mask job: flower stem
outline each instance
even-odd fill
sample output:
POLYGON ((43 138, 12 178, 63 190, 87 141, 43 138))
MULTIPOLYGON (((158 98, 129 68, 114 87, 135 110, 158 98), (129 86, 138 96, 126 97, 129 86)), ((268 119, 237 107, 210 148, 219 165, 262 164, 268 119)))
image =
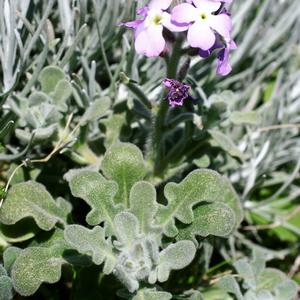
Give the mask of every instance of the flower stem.
MULTIPOLYGON (((154 125, 153 142, 153 151, 155 156, 154 161, 155 159, 154 166, 154 176, 161 176, 164 171, 167 164, 164 162, 165 152, 165 143, 164 139, 165 127, 166 120, 165 120, 169 107, 167 101, 164 99, 162 99, 156 116, 154 125)), ((178 39, 174 44, 172 53, 167 62, 167 78, 171 78, 176 79, 177 75, 177 71, 179 63, 181 56, 181 50, 182 40, 178 39)))

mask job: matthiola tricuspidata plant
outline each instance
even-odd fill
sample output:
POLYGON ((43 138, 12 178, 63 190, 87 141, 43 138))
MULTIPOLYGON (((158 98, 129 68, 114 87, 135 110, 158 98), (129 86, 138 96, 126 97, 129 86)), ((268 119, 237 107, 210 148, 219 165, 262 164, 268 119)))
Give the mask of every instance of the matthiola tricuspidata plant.
POLYGON ((43 282, 54 283, 60 279, 62 265, 103 265, 104 274, 114 274, 127 290, 129 299, 140 299, 140 297, 159 299, 159 295, 171 300, 171 293, 155 291, 156 284, 167 281, 172 270, 179 270, 189 266, 195 257, 197 249, 202 242, 197 238, 206 236, 228 237, 238 226, 242 219, 242 212, 239 200, 228 180, 214 171, 203 169, 194 170, 178 183, 168 183, 164 189, 164 195, 167 202, 164 206, 158 202, 155 187, 146 180, 148 170, 140 150, 132 144, 120 143, 113 146, 107 151, 101 164, 101 172, 88 168, 71 170, 64 177, 69 183, 72 195, 83 200, 89 205, 90 209, 86 217, 86 226, 70 223, 71 206, 67 201, 61 198, 54 200, 43 185, 32 181, 16 184, 10 191, 1 209, 0 219, 3 224, 14 224, 28 217, 32 217, 40 230, 51 231, 51 236, 45 243, 33 244, 25 250, 17 248, 8 248, 4 255, 5 259, 4 264, 11 266, 8 270, 15 290, 23 296, 32 295, 43 282))
POLYGON ((296 203, 299 196, 299 93, 299 0, 282 1, 276 0, 86 0, 74 1, 0 0, 0 180, 0 300, 22 299, 127 300, 294 300, 297 293, 296 283, 299 263, 299 208, 296 203))

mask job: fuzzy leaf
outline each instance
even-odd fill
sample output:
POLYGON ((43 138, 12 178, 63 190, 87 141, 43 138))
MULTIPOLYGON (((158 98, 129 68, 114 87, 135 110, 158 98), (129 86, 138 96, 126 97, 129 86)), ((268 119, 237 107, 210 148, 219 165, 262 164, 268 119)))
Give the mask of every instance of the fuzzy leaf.
POLYGON ((158 223, 164 227, 164 232, 167 236, 171 237, 177 234, 178 230, 175 226, 175 218, 186 224, 190 224, 194 220, 193 209, 192 211, 193 206, 203 201, 207 202, 222 201, 223 197, 223 192, 222 185, 223 187, 222 177, 217 173, 213 171, 205 169, 202 169, 191 172, 180 184, 170 183, 167 184, 164 191, 165 196, 168 200, 168 206, 160 206, 157 216, 158 223))
POLYGON ((121 205, 115 205, 113 200, 117 192, 117 185, 115 182, 106 180, 102 175, 94 171, 84 170, 75 171, 68 176, 71 191, 74 196, 82 199, 88 203, 91 209, 86 218, 87 223, 91 225, 97 225, 102 222, 105 221, 108 235, 114 231, 114 225, 113 220, 117 213, 121 211, 122 209, 121 205))
POLYGON ((37 91, 35 92, 34 92, 29 96, 28 101, 29 106, 33 106, 42 104, 43 103, 51 103, 51 98, 46 94, 42 92, 37 91))
POLYGON ((132 214, 128 212, 121 212, 115 217, 114 221, 117 234, 118 242, 119 242, 126 247, 130 248, 133 243, 138 239, 139 235, 139 223, 137 218, 132 214))
POLYGON ((276 286, 275 291, 276 296, 275 297, 276 300, 293 300, 297 296, 298 286, 295 282, 287 278, 286 279, 282 281, 279 285, 276 286))
POLYGON ((229 137, 221 132, 222 131, 212 130, 207 131, 209 132, 213 139, 217 144, 217 145, 233 157, 240 158, 238 159, 243 160, 245 159, 245 155, 241 152, 229 137))
POLYGON ((232 209, 235 215, 235 229, 237 229, 243 219, 243 210, 242 205, 240 199, 229 180, 229 179, 223 176, 223 191, 224 197, 222 201, 228 206, 232 209))
POLYGON ((237 299, 238 300, 243 300, 243 296, 241 292, 240 288, 237 282, 233 276, 229 275, 223 277, 219 280, 218 285, 221 289, 226 291, 227 292, 235 295, 237 299))
POLYGON ((42 90, 44 92, 47 94, 54 91, 59 81, 65 78, 65 74, 64 74, 63 70, 58 67, 54 66, 47 66, 49 67, 45 67, 41 72, 38 79, 41 84, 42 90))
POLYGON ((130 212, 134 214, 138 218, 140 227, 140 233, 146 233, 144 234, 153 233, 161 233, 161 227, 153 224, 156 213, 158 209, 158 205, 156 201, 156 191, 153 185, 147 182, 142 181, 135 184, 132 188, 130 192, 130 212))
POLYGON ((125 207, 129 207, 129 195, 131 188, 137 181, 142 180, 146 173, 146 169, 142 153, 139 148, 132 144, 126 143, 119 143, 112 146, 106 153, 103 159, 102 163, 101 168, 104 174, 108 179, 112 179, 118 183, 119 189, 115 201, 124 203, 125 207))
POLYGON ((55 202, 51 195, 47 191, 43 185, 33 181, 28 181, 28 182, 16 184, 10 190, 0 212, 0 221, 5 224, 14 224, 20 220, 27 217, 32 217, 40 228, 47 231, 52 229, 57 222, 66 223, 66 217, 70 210, 65 210, 61 205, 60 201, 55 202))
POLYGON ((86 122, 93 121, 97 120, 106 115, 111 105, 111 99, 108 97, 102 97, 104 98, 97 99, 92 103, 90 107, 88 107, 83 117, 84 121, 86 122))
POLYGON ((1 263, 0 265, 0 276, 7 276, 7 272, 3 265, 1 263))
POLYGON ((195 255, 196 251, 195 245, 190 241, 180 241, 170 245, 160 253, 159 258, 159 264, 157 268, 157 277, 158 281, 163 282, 167 280, 169 276, 171 270, 178 270, 183 268, 190 264, 193 259, 195 255))
POLYGON ((146 289, 139 290, 136 295, 131 299, 134 300, 170 300, 172 297, 173 296, 169 293, 165 292, 157 291, 154 289, 150 289, 144 288, 146 289))
POLYGON ((237 261, 233 264, 235 268, 241 277, 243 277, 246 284, 248 288, 256 289, 257 283, 257 279, 255 275, 251 266, 246 258, 243 258, 237 261))
POLYGON ((71 97, 72 93, 72 86, 68 80, 64 79, 61 79, 57 84, 53 93, 51 94, 54 104, 67 108, 66 103, 67 100, 71 97))
POLYGON ((12 267, 19 254, 20 254, 22 250, 20 248, 16 247, 9 247, 4 251, 3 256, 4 266, 8 273, 9 274, 10 274, 12 267))
POLYGON ((11 279, 7 276, 0 276, 0 299, 3 300, 8 300, 13 299, 14 294, 13 287, 13 283, 11 279))
POLYGON ((106 137, 104 141, 106 149, 107 149, 112 145, 120 141, 120 138, 123 126, 126 124, 126 117, 125 113, 121 114, 115 114, 111 115, 108 119, 102 121, 102 122, 106 128, 106 137))
POLYGON ((91 256, 93 261, 97 265, 101 265, 105 260, 104 269, 104 273, 107 274, 111 273, 115 265, 116 259, 113 253, 112 245, 110 240, 105 240, 105 233, 103 227, 97 226, 90 230, 80 225, 70 225, 65 228, 64 236, 67 242, 75 249, 81 254, 85 254, 91 256))
POLYGON ((43 282, 51 283, 55 283, 60 279, 61 275, 61 265, 65 262, 52 248, 40 247, 31 247, 22 251, 18 256, 13 266, 12 271, 12 277, 16 291, 23 296, 29 296, 35 293, 39 287, 43 282))
POLYGON ((195 239, 195 235, 199 235, 205 237, 209 235, 213 235, 223 237, 228 236, 233 230, 235 226, 235 215, 231 208, 225 204, 217 202, 218 203, 209 203, 200 205, 194 209, 194 219, 193 223, 184 228, 180 229, 179 230, 178 238, 182 240, 191 239, 197 244, 197 240, 195 239))

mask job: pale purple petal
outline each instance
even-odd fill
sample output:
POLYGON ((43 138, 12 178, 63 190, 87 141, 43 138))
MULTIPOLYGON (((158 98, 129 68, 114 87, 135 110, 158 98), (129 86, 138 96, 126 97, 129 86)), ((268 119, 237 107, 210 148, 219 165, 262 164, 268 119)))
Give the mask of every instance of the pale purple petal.
POLYGON ((164 10, 168 9, 168 8, 171 4, 172 0, 151 0, 149 4, 149 8, 152 9, 160 10, 164 10))
POLYGON ((149 26, 149 27, 142 30, 139 33, 136 37, 135 42, 135 48, 137 52, 137 53, 145 55, 149 57, 152 57, 159 56, 164 49, 165 47, 165 41, 162 34, 163 28, 163 26, 149 26))
POLYGON ((214 33, 210 28, 206 22, 203 22, 199 21, 190 26, 188 31, 187 38, 188 42, 191 47, 200 48, 203 50, 207 50, 211 48, 214 45, 216 38, 214 33))
POLYGON ((221 6, 221 2, 219 1, 201 0, 193 0, 194 5, 196 6, 198 10, 203 11, 207 13, 212 13, 217 11, 221 6))
POLYGON ((146 17, 149 10, 149 8, 150 7, 147 6, 137 9, 136 13, 139 15, 141 15, 145 17, 146 17))
POLYGON ((136 28, 144 22, 143 20, 133 20, 135 21, 124 22, 119 25, 124 26, 125 26, 129 28, 134 28, 134 29, 136 28))
POLYGON ((162 25, 168 29, 169 30, 173 32, 179 32, 186 31, 189 27, 189 25, 180 24, 173 22, 171 22, 171 15, 169 13, 165 12, 163 14, 162 25))
POLYGON ((231 18, 226 14, 221 14, 219 15, 211 15, 209 19, 209 23, 210 27, 217 31, 220 35, 226 38, 228 38, 230 37, 230 33, 232 29, 232 25, 231 18))
POLYGON ((236 49, 236 45, 234 41, 232 39, 227 46, 219 52, 218 56, 217 67, 217 74, 224 76, 228 75, 232 70, 232 68, 229 61, 229 54, 230 50, 232 50, 236 49))
POLYGON ((175 6, 172 12, 171 20, 177 23, 190 23, 194 21, 198 18, 198 13, 196 8, 192 5, 187 3, 185 3, 175 6))

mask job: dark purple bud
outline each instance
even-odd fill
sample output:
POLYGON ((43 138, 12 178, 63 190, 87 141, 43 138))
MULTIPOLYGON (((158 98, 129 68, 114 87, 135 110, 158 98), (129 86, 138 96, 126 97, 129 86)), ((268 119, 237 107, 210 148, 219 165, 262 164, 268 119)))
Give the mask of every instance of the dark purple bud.
POLYGON ((163 80, 163 84, 169 89, 169 91, 167 95, 167 100, 169 101, 169 105, 172 107, 178 106, 182 106, 185 100, 190 99, 190 95, 188 94, 190 87, 189 85, 183 83, 173 79, 171 79, 167 78, 163 80))

